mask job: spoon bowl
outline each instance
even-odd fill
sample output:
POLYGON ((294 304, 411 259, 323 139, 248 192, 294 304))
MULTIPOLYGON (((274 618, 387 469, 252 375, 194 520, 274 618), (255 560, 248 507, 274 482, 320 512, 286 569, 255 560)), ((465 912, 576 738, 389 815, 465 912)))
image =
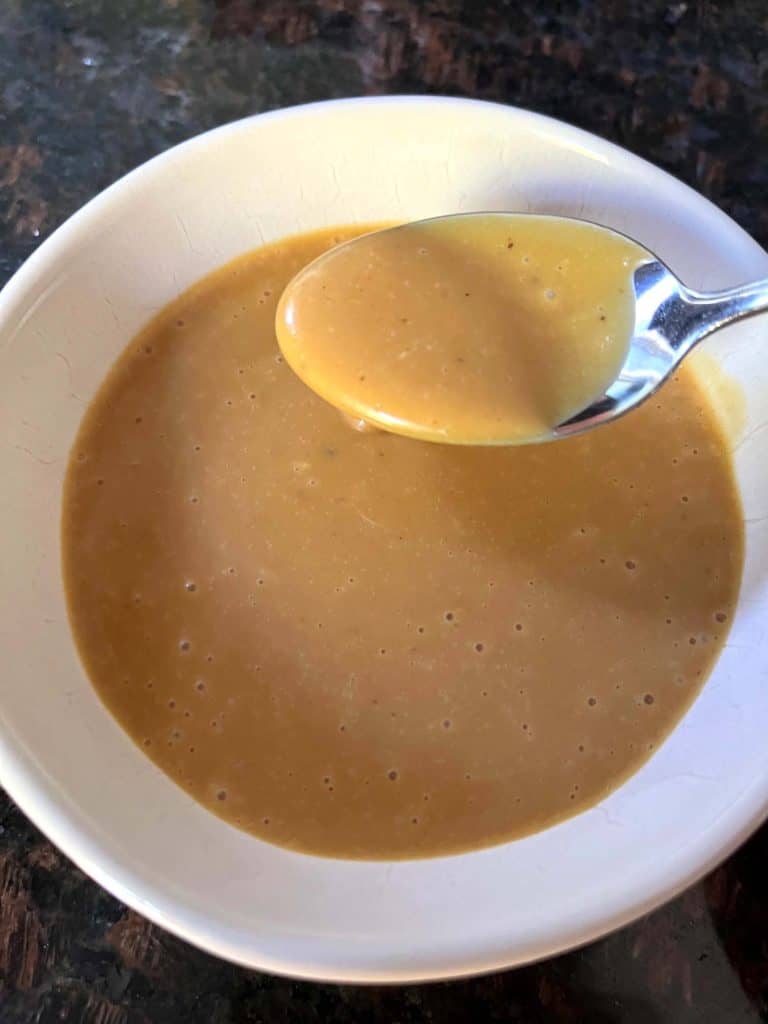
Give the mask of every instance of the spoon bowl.
POLYGON ((333 248, 302 269, 284 290, 275 318, 276 335, 286 362, 311 389, 348 416, 393 433, 444 444, 505 446, 551 439, 557 426, 576 415, 613 384, 625 361, 634 322, 633 270, 654 256, 625 235, 590 222, 567 217, 515 212, 477 212, 441 216, 371 231, 333 248))

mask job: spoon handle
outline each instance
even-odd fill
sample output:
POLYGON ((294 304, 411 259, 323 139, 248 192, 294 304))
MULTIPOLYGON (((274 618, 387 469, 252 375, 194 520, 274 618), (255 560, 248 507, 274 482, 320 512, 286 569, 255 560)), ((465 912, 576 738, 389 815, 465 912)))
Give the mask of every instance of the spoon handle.
POLYGON ((685 321, 684 329, 680 332, 681 344, 677 351, 680 356, 709 334, 730 323, 768 310, 768 278, 719 292, 701 293, 684 288, 680 289, 680 297, 683 301, 685 321))

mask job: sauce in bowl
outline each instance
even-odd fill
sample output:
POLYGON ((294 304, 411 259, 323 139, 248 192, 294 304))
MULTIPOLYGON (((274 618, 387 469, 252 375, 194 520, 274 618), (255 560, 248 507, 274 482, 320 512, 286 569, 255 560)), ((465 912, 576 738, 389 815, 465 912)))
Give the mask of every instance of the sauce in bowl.
MULTIPOLYGON (((611 427, 552 445, 470 447, 427 444, 385 432, 357 433, 294 375, 277 346, 273 324, 279 295, 295 274, 334 244, 361 233, 359 227, 296 236, 252 252, 209 275, 163 310, 127 347, 86 412, 68 467, 63 508, 63 565, 72 627, 86 670, 106 705, 147 756, 206 808, 263 839, 314 854, 358 858, 412 858, 452 853, 521 837, 590 807, 643 764, 696 697, 724 642, 737 599, 742 561, 742 519, 728 448, 711 407, 688 366, 651 402, 611 427)), ((438 300, 463 305, 462 295, 438 300)))

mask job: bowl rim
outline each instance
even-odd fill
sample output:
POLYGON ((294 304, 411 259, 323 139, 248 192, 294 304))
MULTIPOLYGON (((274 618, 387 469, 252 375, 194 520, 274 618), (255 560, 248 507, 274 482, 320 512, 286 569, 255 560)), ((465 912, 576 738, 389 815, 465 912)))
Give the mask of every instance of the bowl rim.
MULTIPOLYGON (((158 925, 200 949, 243 966, 303 980, 383 984, 459 978, 500 971, 526 963, 532 963, 584 945, 652 911, 703 877, 750 836, 768 816, 768 780, 755 779, 729 810, 728 821, 710 829, 708 844, 701 843, 694 858, 679 851, 676 859, 671 856, 666 885, 629 903, 597 902, 589 921, 571 922, 554 941, 532 945, 530 956, 509 956, 501 938, 489 935, 483 948, 464 952, 460 964, 452 952, 439 967, 427 951, 423 959, 427 967, 392 971, 374 954, 366 966, 351 968, 338 961, 331 969, 325 960, 283 959, 218 935, 171 894, 150 892, 151 884, 104 853, 96 837, 88 833, 74 804, 57 803, 33 754, 12 736, 0 731, 0 780, 25 815, 72 861, 111 894, 158 925)), ((683 199, 706 205, 731 233, 740 232, 745 243, 760 249, 748 234, 706 198, 655 165, 617 145, 560 120, 509 105, 465 98, 400 95, 326 100, 250 115, 197 135, 162 152, 124 175, 80 208, 45 239, 0 291, 0 326, 47 266, 57 261, 76 236, 89 231, 116 198, 151 175, 161 166, 219 138, 246 130, 254 121, 285 120, 335 108, 382 106, 454 106, 464 117, 476 109, 496 109, 538 128, 546 135, 580 141, 590 152, 631 162, 683 199)))

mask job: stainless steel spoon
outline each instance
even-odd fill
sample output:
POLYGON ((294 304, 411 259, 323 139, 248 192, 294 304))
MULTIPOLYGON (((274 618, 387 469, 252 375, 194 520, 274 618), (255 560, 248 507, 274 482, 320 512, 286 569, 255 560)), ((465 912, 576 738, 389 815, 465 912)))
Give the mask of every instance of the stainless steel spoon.
POLYGON ((701 293, 690 290, 657 258, 638 267, 634 274, 634 286, 636 302, 634 329, 626 359, 617 378, 602 396, 581 412, 554 428, 552 440, 577 434, 617 419, 648 399, 673 372, 687 354, 705 337, 730 323, 768 310, 768 279, 719 292, 701 293))

